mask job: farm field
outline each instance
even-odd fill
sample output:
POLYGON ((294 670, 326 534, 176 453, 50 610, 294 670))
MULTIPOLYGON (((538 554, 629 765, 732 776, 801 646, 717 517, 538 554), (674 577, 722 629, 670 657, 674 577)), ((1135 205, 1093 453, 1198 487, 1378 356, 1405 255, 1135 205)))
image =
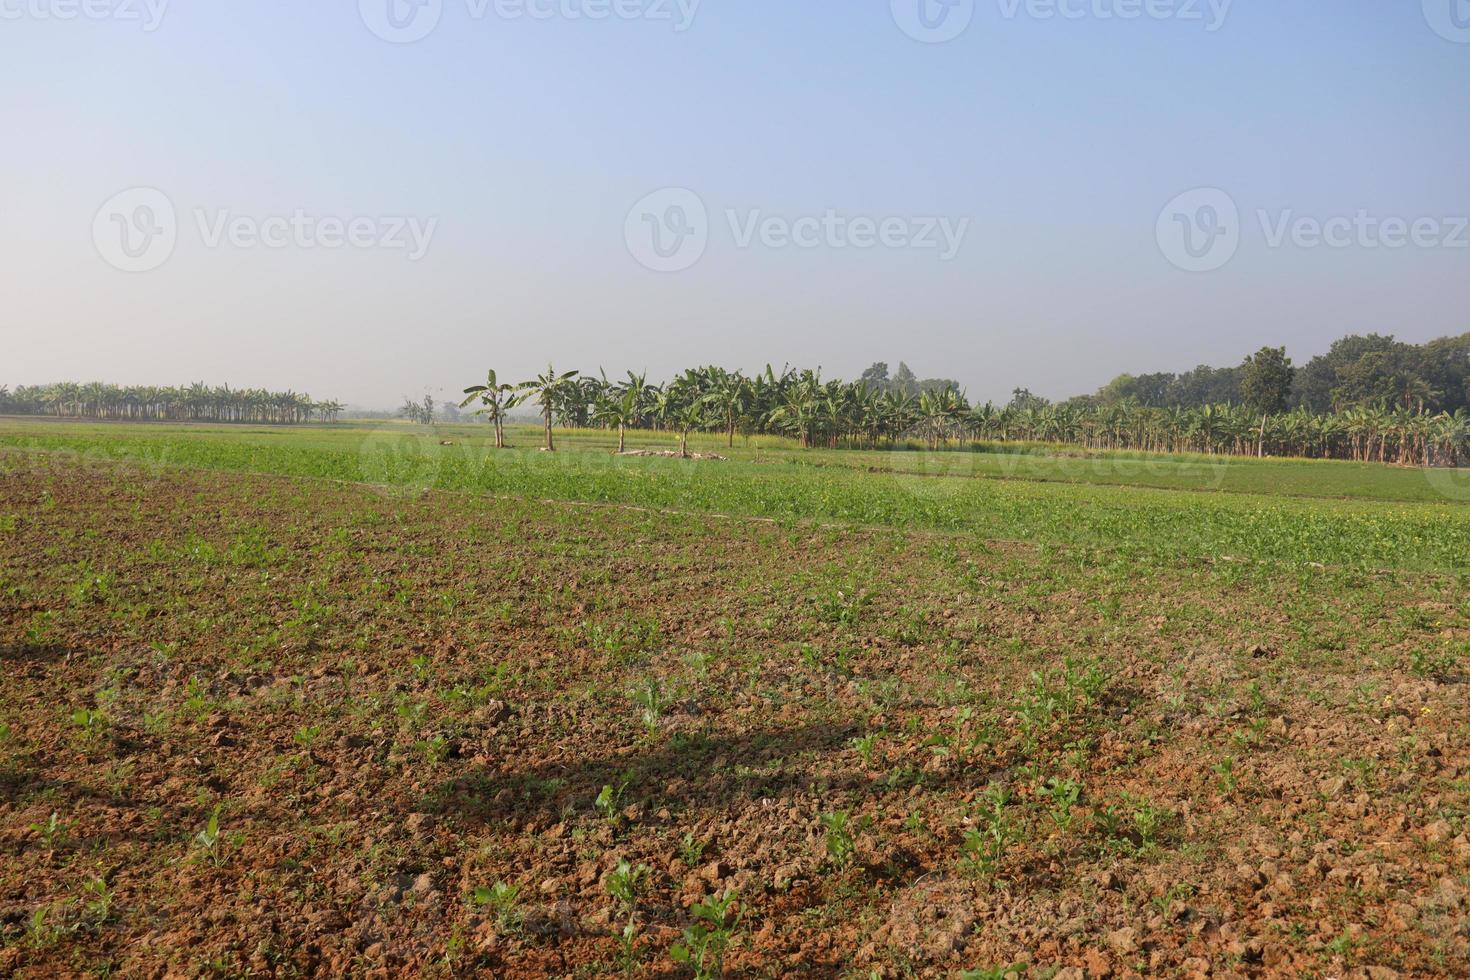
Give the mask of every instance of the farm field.
POLYGON ((1328 463, 990 454, 802 452, 778 440, 738 442, 726 462, 609 457, 607 434, 565 437, 559 454, 535 453, 536 432, 513 430, 514 451, 485 451, 482 427, 266 429, 2 423, 0 437, 0 972, 36 975, 571 975, 904 976, 1450 976, 1470 973, 1470 582, 1470 515, 1460 474, 1328 463))
MULTIPOLYGON (((57 453, 92 460, 132 460, 156 469, 185 466, 370 483, 409 493, 433 489, 852 525, 970 532, 992 538, 1105 549, 1154 558, 1234 559, 1430 570, 1470 568, 1470 470, 1423 470, 1331 462, 1234 460, 1201 457, 1041 456, 1036 446, 1027 455, 903 450, 885 453, 797 450, 789 440, 764 438, 729 451, 718 437, 697 438, 691 447, 730 455, 722 462, 611 456, 615 436, 585 433, 561 438, 562 453, 539 453, 539 430, 512 431, 512 450, 491 449, 485 426, 273 428, 75 424, 0 420, 0 448, 20 449, 45 468, 57 453), (1317 497, 1300 496, 1303 486, 1316 486, 1317 497), (1162 473, 1180 485, 1156 486, 1162 473)), ((628 448, 670 449, 670 436, 630 432, 628 448)))

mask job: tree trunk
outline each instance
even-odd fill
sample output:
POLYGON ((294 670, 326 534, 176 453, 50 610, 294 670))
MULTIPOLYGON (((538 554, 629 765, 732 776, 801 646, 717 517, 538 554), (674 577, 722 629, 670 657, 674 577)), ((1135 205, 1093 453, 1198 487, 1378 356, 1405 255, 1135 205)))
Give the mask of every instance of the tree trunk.
POLYGON ((552 423, 552 416, 549 406, 544 414, 545 430, 545 449, 550 452, 555 450, 553 438, 552 423))
POLYGON ((618 453, 621 454, 625 451, 625 427, 623 423, 620 423, 618 429, 618 453))

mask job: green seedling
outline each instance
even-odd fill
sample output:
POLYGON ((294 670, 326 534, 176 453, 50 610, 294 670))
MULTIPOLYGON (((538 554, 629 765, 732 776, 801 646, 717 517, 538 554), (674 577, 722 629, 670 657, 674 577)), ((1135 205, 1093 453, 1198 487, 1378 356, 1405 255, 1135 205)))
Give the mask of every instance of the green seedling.
POLYGON ((522 920, 520 905, 521 886, 513 885, 503 881, 497 881, 489 886, 477 886, 471 896, 474 905, 489 908, 495 916, 497 926, 504 931, 512 931, 520 927, 522 920))
POLYGON ((1070 830, 1074 821, 1074 809, 1080 798, 1081 786, 1073 780, 1063 780, 1057 777, 1052 777, 1037 791, 1039 796, 1050 801, 1049 816, 1059 831, 1066 832, 1070 830))
POLYGON ((70 823, 61 821, 58 812, 53 811, 45 822, 30 825, 30 829, 36 832, 41 838, 42 845, 48 854, 48 859, 63 845, 68 835, 70 823))
POLYGON ((840 870, 847 868, 853 859, 856 849, 856 839, 872 824, 872 818, 867 816, 854 821, 850 811, 845 810, 821 815, 818 822, 826 832, 825 848, 828 860, 835 867, 840 870))
POLYGON ((864 736, 855 737, 850 740, 849 745, 857 751, 866 766, 871 767, 873 763, 880 733, 870 733, 864 736))
POLYGON ((690 832, 685 834, 680 844, 680 858, 686 866, 693 868, 701 864, 707 846, 706 842, 697 840, 694 833, 690 832))
POLYGON ((722 974, 725 954, 742 913, 738 913, 732 918, 730 912, 737 899, 736 893, 732 889, 723 895, 695 905, 692 909, 694 922, 682 931, 682 942, 675 944, 669 952, 672 960, 693 970, 696 980, 713 980, 722 974))
POLYGON ((1017 830, 1007 810, 1011 797, 1010 791, 1003 787, 993 787, 984 794, 985 806, 977 817, 978 828, 965 831, 962 847, 963 863, 968 870, 987 879, 994 879, 1007 851, 1016 838, 1017 830))

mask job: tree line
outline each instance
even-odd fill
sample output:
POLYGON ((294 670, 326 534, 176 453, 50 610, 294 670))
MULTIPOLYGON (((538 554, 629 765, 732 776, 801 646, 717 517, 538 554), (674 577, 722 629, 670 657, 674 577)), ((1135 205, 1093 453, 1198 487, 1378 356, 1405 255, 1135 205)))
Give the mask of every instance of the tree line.
POLYGON ((1018 388, 1007 405, 971 403, 955 383, 942 379, 915 384, 912 389, 888 383, 886 365, 873 365, 860 381, 823 380, 820 371, 770 368, 749 376, 714 366, 689 369, 664 384, 650 384, 646 376, 630 372, 619 380, 550 368, 537 378, 518 383, 504 382, 492 370, 484 383, 466 389, 463 407, 475 404, 495 427, 497 447, 504 445, 504 424, 511 409, 533 403, 542 419, 545 450, 555 450, 555 426, 615 430, 622 453, 627 430, 667 431, 678 438, 679 453, 687 455, 690 432, 719 432, 732 446, 736 435, 777 434, 792 437, 803 447, 872 448, 917 442, 933 450, 997 443, 1036 442, 1070 444, 1093 449, 1346 459, 1415 465, 1458 465, 1470 459, 1470 411, 1462 405, 1451 412, 1397 398, 1324 412, 1291 403, 1298 376, 1283 348, 1264 348, 1236 370, 1235 401, 1165 407, 1147 405, 1132 397, 1106 402, 1080 398, 1057 404, 1018 388))
MULTIPOLYGON (((1321 414, 1357 409, 1398 408, 1434 413, 1470 409, 1470 332, 1459 336, 1440 338, 1421 345, 1400 342, 1391 336, 1373 334, 1348 336, 1336 341, 1326 353, 1316 356, 1292 374, 1285 399, 1285 407, 1321 414)), ((1102 406, 1131 402, 1153 408, 1195 408, 1213 404, 1244 404, 1249 400, 1244 388, 1246 364, 1216 369, 1205 365, 1184 373, 1122 374, 1092 395, 1071 400, 1071 405, 1102 406)))
POLYGON ((180 387, 120 386, 97 382, 81 384, 65 382, 38 386, 18 386, 13 392, 0 385, 0 413, 100 420, 137 421, 187 421, 268 424, 298 424, 316 421, 335 421, 344 407, 337 401, 314 401, 309 395, 253 389, 231 389, 228 385, 215 387, 199 383, 180 387))

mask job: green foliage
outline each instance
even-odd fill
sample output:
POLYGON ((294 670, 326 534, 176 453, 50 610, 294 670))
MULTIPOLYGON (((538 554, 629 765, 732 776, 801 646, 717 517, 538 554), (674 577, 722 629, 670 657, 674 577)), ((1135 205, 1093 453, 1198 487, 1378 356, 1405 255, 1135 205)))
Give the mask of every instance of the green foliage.
POLYGON ((707 847, 707 843, 697 839, 691 831, 683 836, 679 847, 680 859, 687 867, 694 868, 701 864, 707 847))
POLYGON ((865 766, 872 767, 878 743, 881 733, 873 732, 866 735, 852 738, 849 743, 859 754, 863 761, 865 766))
POLYGON ((724 957, 740 918, 740 912, 732 916, 731 910, 738 898, 734 890, 727 890, 724 894, 696 904, 691 911, 695 921, 682 931, 682 942, 675 944, 669 952, 672 960, 693 970, 696 980, 713 980, 722 974, 724 957))
POLYGON ((244 832, 224 833, 221 828, 220 817, 224 804, 220 804, 213 809, 204 827, 195 834, 192 843, 198 857, 217 867, 222 866, 228 859, 230 849, 238 848, 244 841, 244 832))
POLYGON ((985 968, 978 968, 960 971, 960 980, 1003 980, 1013 974, 1023 975, 1027 965, 1023 962, 1018 962, 1010 965, 985 968))
POLYGON ((521 899, 521 886, 501 881, 497 881, 488 886, 478 886, 472 891, 471 900, 474 905, 489 908, 495 916, 497 924, 502 930, 511 931, 519 928, 522 922, 521 899))
POLYGON ((604 889, 626 910, 631 910, 636 904, 646 883, 649 872, 648 866, 640 864, 635 867, 626 860, 620 860, 614 869, 605 876, 604 889))
POLYGON ((78 708, 71 713, 70 718, 72 724, 78 727, 85 738, 89 741, 95 742, 105 737, 110 728, 111 722, 107 714, 99 708, 78 708))
POLYGON ((642 687, 630 692, 630 697, 641 709, 640 715, 642 723, 649 734, 655 733, 658 729, 664 705, 662 684, 656 679, 650 679, 642 687))
MULTIPOLYGON (((1438 569, 1463 567, 1470 550, 1470 515, 1459 508, 1420 508, 1368 501, 1445 501, 1443 490, 1419 471, 1347 463, 1101 454, 1084 460, 1026 451, 964 453, 964 476, 920 477, 932 454, 913 452, 818 452, 799 456, 789 449, 739 455, 726 463, 682 467, 662 459, 612 459, 601 453, 472 452, 462 447, 427 447, 436 457, 436 485, 444 489, 846 524, 988 533, 1004 527, 1008 537, 1106 550, 1137 559, 1229 555, 1242 559, 1382 568, 1438 569), (1137 494, 1136 485, 1182 490, 1221 489, 1235 492, 1137 494), (793 459, 792 466, 769 466, 771 459, 793 459)), ((178 465, 352 481, 359 479, 362 430, 298 430, 264 443, 232 430, 150 428, 119 439, 118 429, 36 424, 19 431, 0 430, 0 444, 38 450, 64 450, 143 462, 163 451, 178 465)))
POLYGON ((615 785, 611 784, 604 785, 594 800, 594 808, 610 823, 618 823, 622 820, 623 799, 629 780, 625 778, 615 785))
POLYGON ((49 854, 53 854, 57 850, 62 847, 67 839, 70 823, 60 820, 58 812, 53 811, 45 822, 34 824, 29 828, 40 836, 42 845, 49 854))
POLYGON ((873 822, 871 817, 867 816, 854 820, 849 809, 820 815, 819 823, 825 832, 825 848, 828 861, 837 869, 845 869, 850 865, 856 850, 856 840, 873 822))
POLYGON ((1048 779, 1046 783, 1037 790, 1038 795, 1050 802, 1049 816, 1059 831, 1066 832, 1070 830, 1074 822, 1074 809, 1080 798, 1082 786, 1070 779, 1064 780, 1054 776, 1048 779))
POLYGON ((965 831, 962 847, 962 863, 969 871, 987 879, 995 879, 1007 851, 1017 838, 1018 828, 1007 809, 1012 799, 1011 791, 1001 786, 994 786, 983 795, 984 805, 976 817, 977 828, 965 831))

